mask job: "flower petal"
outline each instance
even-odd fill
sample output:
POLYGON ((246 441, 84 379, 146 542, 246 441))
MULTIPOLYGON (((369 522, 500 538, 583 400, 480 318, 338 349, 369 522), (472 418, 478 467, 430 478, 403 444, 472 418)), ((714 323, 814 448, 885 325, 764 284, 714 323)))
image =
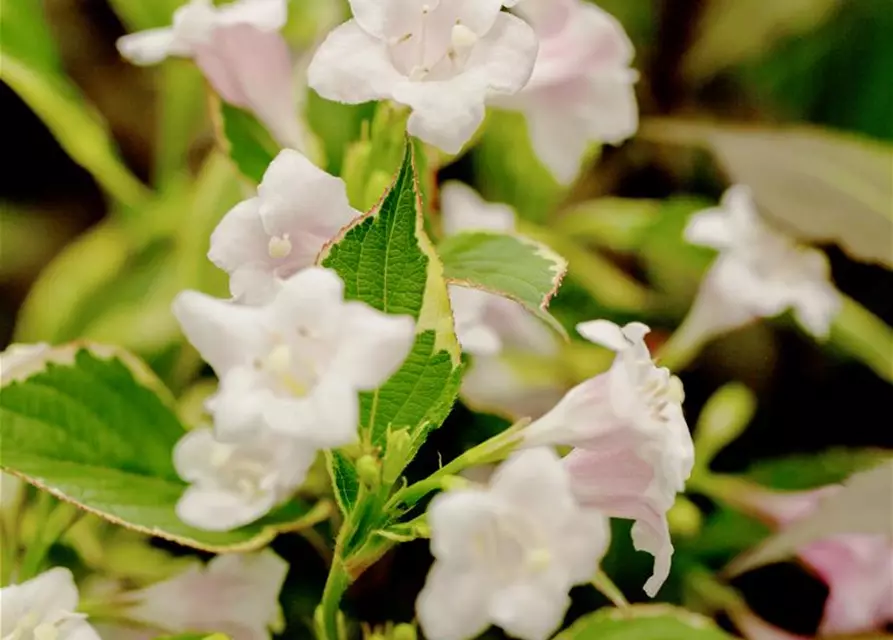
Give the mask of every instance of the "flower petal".
POLYGON ((187 432, 176 444, 173 451, 173 464, 179 476, 187 482, 196 482, 214 474, 214 469, 211 463, 211 459, 214 449, 219 446, 210 428, 199 428, 187 432))
POLYGON ((491 492, 496 497, 524 509, 539 521, 560 523, 577 509, 571 494, 570 476, 555 452, 550 447, 538 447, 521 451, 513 455, 496 470, 490 481, 491 492))
POLYGON ((531 97, 525 97, 524 101, 531 104, 526 110, 529 134, 533 148, 537 156, 548 168, 559 182, 566 185, 571 183, 579 173, 581 163, 592 143, 591 139, 584 133, 587 128, 587 121, 565 111, 563 102, 555 103, 552 97, 537 98, 535 103, 531 97))
POLYGON ((608 320, 595 320, 578 324, 576 327, 577 332, 583 337, 589 341, 607 348, 619 353, 629 348, 630 344, 620 326, 608 320))
MULTIPOLYGON (((78 605, 79 598, 73 575, 67 568, 56 567, 46 571, 31 579, 21 584, 14 586, 15 594, 10 600, 24 603, 22 615, 31 612, 37 614, 38 619, 60 612, 74 612, 78 605)), ((3 618, 8 614, 6 593, 4 593, 3 604, 3 618)), ((14 630, 15 624, 14 614, 10 613, 14 630)), ((18 608, 14 605, 9 609, 13 611, 18 608)))
POLYGON ((217 299, 195 291, 183 291, 175 298, 172 305, 172 310, 188 339, 221 378, 228 370, 243 363, 250 362, 256 354, 264 353, 267 338, 261 331, 262 309, 243 306, 217 299))
POLYGON ((363 30, 355 20, 351 20, 334 29, 319 47, 308 68, 308 84, 323 98, 349 104, 354 104, 389 98, 395 85, 406 80, 393 66, 385 44, 363 30))
POLYGON ((343 306, 346 320, 337 356, 330 366, 332 371, 341 376, 344 382, 352 384, 356 389, 366 391, 377 388, 399 369, 411 351, 415 338, 415 320, 410 316, 399 316, 387 315, 361 302, 348 302, 343 306))
POLYGON ((293 275, 282 283, 280 291, 270 306, 270 312, 278 321, 281 326, 300 327, 313 334, 331 334, 340 328, 342 319, 344 283, 334 271, 318 267, 310 267, 293 275))
POLYGON ((294 245, 291 261, 299 261, 302 268, 313 264, 323 242, 332 238, 345 226, 361 214, 349 205, 344 181, 323 171, 302 154, 290 149, 285 149, 278 154, 268 168, 257 191, 261 200, 261 217, 265 231, 272 236, 282 236, 289 234, 294 245))
POLYGON ((437 561, 429 573, 424 587, 419 595, 416 605, 418 619, 425 637, 431 640, 462 640, 475 637, 487 629, 490 623, 488 607, 493 587, 485 571, 476 571, 472 568, 454 566, 437 561))
POLYGON ((483 200, 477 192, 466 184, 456 181, 448 181, 442 185, 440 194, 443 231, 448 236, 464 231, 484 231, 507 232, 514 231, 516 224, 516 213, 510 206, 500 203, 491 203, 483 200))
POLYGON ((503 628, 510 636, 524 640, 546 640, 558 629, 570 604, 570 599, 566 588, 558 589, 545 589, 541 583, 531 581, 514 584, 497 592, 494 596, 490 606, 490 612, 494 622, 503 628))
MULTIPOLYGON (((538 40, 532 28, 518 17, 502 12, 497 14, 495 21, 491 29, 474 46, 466 66, 466 70, 463 75, 471 73, 483 76, 483 83, 493 92, 512 94, 521 90, 528 82, 533 71, 538 49, 538 40)), ((479 3, 486 10, 485 3, 481 0, 464 0, 479 3)))
POLYGON ((228 531, 253 522, 268 512, 275 504, 275 495, 269 491, 256 494, 250 498, 219 489, 194 485, 187 488, 176 505, 177 516, 185 523, 191 526, 208 531, 228 531))
POLYGON ((217 19, 219 24, 227 26, 240 24, 249 25, 258 29, 269 31, 278 31, 284 27, 287 21, 288 0, 237 0, 220 7, 217 11, 217 19))
POLYGON ((116 45, 118 50, 122 56, 132 63, 141 66, 155 65, 171 55, 186 55, 190 52, 181 46, 176 40, 173 28, 158 28, 127 35, 118 39, 116 45))
POLYGON ((297 90, 290 51, 284 38, 277 31, 263 31, 246 23, 216 28, 208 41, 195 46, 195 59, 205 76, 224 100, 236 106, 253 111, 281 144, 299 148, 305 143, 297 112, 297 90))

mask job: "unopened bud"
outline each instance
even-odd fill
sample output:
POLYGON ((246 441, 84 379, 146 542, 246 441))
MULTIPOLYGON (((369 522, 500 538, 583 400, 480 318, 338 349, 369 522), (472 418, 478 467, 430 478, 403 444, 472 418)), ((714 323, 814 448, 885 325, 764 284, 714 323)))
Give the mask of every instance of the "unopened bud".
POLYGON ((382 464, 382 481, 387 485, 392 485, 399 479, 407 463, 411 452, 412 442, 412 437, 406 427, 395 431, 388 431, 387 435, 384 458, 382 464))
POLYGON ((393 640, 417 640, 417 633, 415 628, 412 624, 404 623, 400 623, 394 627, 392 636, 393 640))
POLYGON ((704 407, 696 426, 694 440, 697 465, 705 470, 718 452, 738 437, 744 430, 750 421, 756 409, 756 400, 752 391, 740 383, 732 383, 726 385, 713 394, 704 407))
POLYGON ((698 507, 688 499, 681 495, 677 497, 672 508, 668 511, 667 516, 668 524, 671 531, 675 534, 685 537, 695 537, 700 531, 702 526, 703 518, 702 514, 698 507))
POLYGON ((380 483, 381 471, 381 467, 378 460, 371 455, 366 454, 360 457, 356 463, 356 468, 357 474, 361 482, 366 486, 370 488, 376 488, 380 483))

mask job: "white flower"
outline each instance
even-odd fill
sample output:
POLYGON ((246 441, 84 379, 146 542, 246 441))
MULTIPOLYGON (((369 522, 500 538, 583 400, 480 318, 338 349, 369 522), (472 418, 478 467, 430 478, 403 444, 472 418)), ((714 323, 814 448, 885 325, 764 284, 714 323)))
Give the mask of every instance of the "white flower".
POLYGON ((308 83, 324 98, 352 104, 389 98, 413 109, 407 125, 409 133, 450 153, 458 153, 483 121, 486 101, 493 95, 516 93, 528 81, 536 58, 537 42, 532 29, 520 19, 500 11, 501 0, 349 0, 355 18, 335 29, 321 45, 309 67, 308 83))
POLYGON ((668 576, 673 549, 665 516, 691 472, 694 455, 693 445, 682 411, 683 390, 680 381, 663 368, 654 365, 643 339, 650 329, 641 323, 631 323, 623 328, 602 319, 578 325, 578 332, 589 340, 616 351, 617 355, 610 370, 575 387, 551 411, 528 427, 526 437, 528 445, 561 444, 577 447, 564 460, 571 474, 574 493, 581 504, 597 508, 611 516, 636 520, 632 533, 635 547, 655 555, 654 573, 645 586, 645 591, 653 596, 668 576))
POLYGON ((634 89, 638 74, 630 67, 634 54, 633 46, 619 22, 600 8, 582 0, 520 0, 514 10, 532 25, 540 41, 540 48, 532 77, 526 87, 515 95, 500 98, 495 105, 525 113, 534 150, 560 182, 567 183, 574 179, 589 146, 594 142, 619 143, 633 135, 638 127, 638 111, 634 89))
POLYGON ((359 301, 343 301, 343 282, 333 271, 315 267, 303 270, 285 280, 273 300, 261 306, 247 306, 189 291, 181 293, 174 301, 173 310, 189 340, 214 369, 221 381, 219 392, 208 402, 219 440, 242 440, 264 426, 324 448, 348 444, 356 440, 359 415, 358 392, 376 389, 397 370, 410 351, 414 340, 414 320, 409 316, 389 316, 359 301))
POLYGON ((169 56, 192 57, 197 46, 207 44, 217 28, 238 25, 247 25, 263 31, 279 31, 287 21, 287 0, 237 0, 221 7, 215 7, 212 0, 191 0, 173 13, 173 26, 145 31, 121 37, 117 43, 118 49, 125 58, 138 65, 151 65, 160 62, 169 56))
POLYGON ((721 253, 703 280, 701 289, 684 325, 685 333, 706 339, 741 326, 757 318, 776 316, 791 307, 801 326, 819 339, 827 336, 833 319, 841 304, 841 297, 831 281, 828 260, 822 252, 798 244, 760 219, 748 188, 737 184, 727 191, 720 206, 694 214, 685 232, 688 242, 716 248, 721 253))
POLYGON ((322 246, 361 213, 349 206, 344 181, 322 171, 296 150, 282 150, 266 170, 256 196, 237 205, 226 215, 212 234, 208 259, 231 275, 230 290, 238 301, 253 304, 267 302, 274 296, 281 280, 313 264, 322 246))
POLYGON ((179 518, 191 526, 210 531, 227 531, 257 520, 290 496, 303 482, 317 452, 313 444, 259 429, 249 441, 237 443, 218 442, 210 428, 201 428, 189 432, 177 443, 173 455, 174 465, 181 478, 190 484, 177 504, 176 510, 179 518))
POLYGON ((516 453, 493 474, 488 487, 458 490, 434 497, 427 516, 431 529, 431 548, 435 561, 416 605, 421 629, 429 640, 460 640, 477 636, 494 622, 510 635, 525 640, 545 640, 560 626, 570 601, 568 591, 575 585, 591 581, 609 542, 607 520, 594 510, 582 510, 571 495, 570 479, 555 453, 545 447, 516 453))
POLYGON ((65 568, 58 567, 49 570, 21 584, 8 586, 0 589, 0 635, 3 640, 99 640, 98 634, 86 621, 86 616, 74 612, 78 604, 78 591, 71 572, 65 568))
POLYGON ((156 64, 168 56, 192 57, 219 96, 230 104, 254 112, 283 146, 307 148, 308 134, 298 117, 299 91, 289 46, 278 32, 287 20, 287 0, 238 0, 218 8, 209 0, 192 0, 174 12, 172 27, 145 31, 119 38, 118 49, 124 57, 138 65, 156 64))
POLYGON ((232 640, 270 640, 272 631, 281 631, 282 617, 278 597, 288 570, 288 564, 269 549, 255 554, 228 554, 215 557, 205 567, 199 562, 173 578, 124 595, 129 606, 123 612, 129 620, 169 634, 192 632, 218 632, 226 634, 232 640))

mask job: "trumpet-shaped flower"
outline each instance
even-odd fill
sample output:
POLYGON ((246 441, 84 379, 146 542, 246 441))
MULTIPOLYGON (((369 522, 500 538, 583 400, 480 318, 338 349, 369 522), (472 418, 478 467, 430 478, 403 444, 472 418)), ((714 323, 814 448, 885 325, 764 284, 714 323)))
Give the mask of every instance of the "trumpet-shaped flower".
POLYGON ((567 183, 575 177, 589 146, 595 142, 619 143, 633 135, 638 127, 638 111, 634 89, 638 74, 630 67, 634 54, 633 46, 619 22, 600 8, 582 0, 521 0, 513 10, 532 25, 540 41, 539 53, 530 82, 517 94, 499 98, 497 106, 522 112, 525 116, 534 150, 559 181, 567 183))
POLYGON ((537 51, 537 41, 532 29, 517 17, 501 12, 501 0, 349 0, 354 18, 335 29, 319 48, 308 70, 309 84, 324 98, 352 104, 389 98, 412 109, 407 126, 409 133, 450 153, 457 153, 483 122, 486 101, 494 95, 516 93, 530 78, 537 51))
POLYGON ((226 215, 212 234, 208 259, 231 275, 230 290, 238 301, 253 304, 267 302, 274 296, 282 279, 314 264, 322 246, 361 213, 349 206, 344 182, 313 165, 306 157, 294 150, 282 150, 267 169, 255 196, 237 205, 226 215))
POLYGON ((636 520, 632 533, 634 546, 655 556, 654 570, 644 589, 652 597, 668 576, 673 549, 665 513, 673 506, 676 493, 682 490, 692 468, 694 455, 693 445, 682 411, 682 384, 665 369, 656 367, 644 342, 648 327, 640 323, 631 323, 622 328, 608 321, 599 320, 580 324, 577 331, 587 339, 618 352, 611 370, 576 386, 548 413, 527 428, 526 440, 529 445, 562 444, 576 447, 564 460, 571 475, 575 495, 582 504, 594 507, 611 516, 636 520))
POLYGON ((431 547, 435 562, 417 602, 418 619, 425 636, 433 640, 460 640, 477 636, 494 622, 510 635, 525 640, 545 640, 560 626, 570 601, 568 591, 575 585, 591 580, 610 540, 606 519, 597 512, 580 508, 572 496, 569 474, 555 453, 545 447, 516 453, 493 474, 487 487, 457 490, 435 497, 427 513, 431 530, 431 547))
POLYGON ((127 35, 118 40, 118 49, 125 58, 138 65, 153 65, 170 56, 193 58, 215 90, 224 100, 238 107, 253 111, 281 144, 302 149, 306 144, 306 133, 298 117, 298 90, 291 53, 286 42, 278 32, 287 21, 287 0, 238 0, 217 8, 211 0, 192 0, 174 12, 172 26, 127 35))
POLYGON ((304 481, 307 471, 315 459, 317 449, 313 444, 261 430, 248 441, 236 443, 219 442, 210 428, 201 428, 189 432, 179 441, 174 450, 174 465, 181 478, 190 484, 178 502, 176 509, 178 517, 190 526, 211 531, 226 531, 255 521, 291 495, 304 481))
MULTIPOLYGON (((129 621, 169 634, 209 632, 225 633, 230 640, 270 640, 272 631, 281 631, 282 616, 278 597, 288 570, 288 564, 270 550, 252 554, 228 554, 215 557, 206 565, 197 562, 180 574, 170 579, 124 595, 123 602, 127 604, 124 614, 129 621)), ((154 638, 158 632, 148 636, 154 638)))
MULTIPOLYGON (((819 631, 822 636, 859 634, 880 630, 887 624, 893 624, 893 540, 892 536, 860 533, 834 534, 833 536, 803 545, 798 552, 800 558, 828 587, 829 593, 819 631)), ((829 486, 806 492, 786 493, 766 491, 754 491, 741 496, 750 511, 781 529, 811 515, 825 498, 839 490, 840 486, 829 486)))
POLYGON ((49 570, 21 584, 7 586, 0 590, 0 638, 12 640, 48 639, 57 640, 99 640, 99 636, 83 615, 74 612, 78 604, 79 595, 72 574, 68 569, 58 567, 49 570))
POLYGON ((262 306, 247 306, 189 291, 179 294, 172 307, 188 339, 220 377, 220 391, 208 401, 214 419, 216 434, 222 440, 245 440, 261 426, 324 448, 352 443, 356 438, 359 415, 359 392, 377 388, 397 370, 410 351, 414 340, 414 320, 408 316, 390 316, 358 301, 343 301, 343 281, 332 271, 313 266, 286 279, 272 300, 262 306))
POLYGON ((748 188, 737 184, 727 191, 720 206, 696 214, 690 221, 685 233, 689 242, 716 248, 721 253, 703 280, 700 292, 682 328, 688 339, 702 341, 745 324, 757 318, 774 316, 790 308, 804 329, 818 338, 827 337, 831 323, 841 304, 841 298, 830 279, 828 260, 822 252, 798 244, 760 219, 748 188))

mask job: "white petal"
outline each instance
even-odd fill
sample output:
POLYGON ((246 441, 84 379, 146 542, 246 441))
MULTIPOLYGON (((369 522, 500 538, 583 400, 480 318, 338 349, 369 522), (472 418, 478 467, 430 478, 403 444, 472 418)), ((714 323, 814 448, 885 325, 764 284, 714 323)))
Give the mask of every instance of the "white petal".
POLYGON ((503 4, 503 0, 451 0, 459 5, 457 11, 458 19, 461 23, 479 36, 486 34, 492 29, 501 15, 500 10, 503 4))
POLYGON ((572 519, 561 533, 556 548, 561 556, 562 564, 570 570, 570 580, 576 584, 588 583, 594 576, 600 561, 609 548, 611 533, 609 519, 598 510, 590 509, 583 509, 572 519))
POLYGON ((407 81, 393 66, 385 44, 364 31, 354 19, 334 29, 317 50, 308 69, 308 85, 324 98, 344 103, 355 104, 392 97, 395 84, 407 81))
POLYGON ((507 232, 514 231, 516 224, 516 215, 514 210, 506 204, 485 202, 475 190, 463 183, 456 181, 448 181, 442 185, 440 194, 443 230, 446 236, 450 236, 463 231, 484 231, 507 232))
MULTIPOLYGON (((468 61, 465 73, 482 74, 487 87, 494 92, 510 94, 518 92, 526 85, 533 71, 538 49, 538 41, 532 28, 521 19, 507 13, 501 12, 497 16, 492 28, 476 44, 468 61)), ((472 0, 483 4, 481 0, 472 0)))
POLYGON ((834 318, 840 310, 842 303, 840 294, 833 286, 809 283, 802 286, 793 304, 795 317, 806 330, 818 339, 823 339, 827 338, 834 318))
POLYGON ((190 486, 181 497, 176 506, 177 516, 186 524, 207 531, 228 531, 250 523, 265 515, 275 504, 275 497, 272 492, 259 493, 251 498, 218 489, 190 486))
POLYGON ((230 291, 235 301, 252 306, 260 306, 272 301, 276 296, 281 288, 282 281, 265 265, 248 265, 237 269, 232 272, 230 278, 230 291))
POLYGON ((222 219, 212 233, 208 258, 218 267, 230 273, 242 267, 253 264, 266 265, 270 263, 268 251, 269 237, 263 227, 259 213, 260 200, 256 197, 241 202, 231 209, 222 219))
POLYGON ((577 446, 624 426, 614 413, 611 398, 612 393, 610 375, 606 373, 585 381, 573 388, 547 413, 527 427, 525 431, 525 443, 529 446, 552 445, 559 444, 577 446))
POLYGON ((247 626, 262 629, 275 626, 280 613, 278 597, 289 569, 289 565, 269 548, 258 553, 248 554, 227 554, 216 556, 207 565, 207 577, 210 583, 220 583, 224 588, 229 584, 239 584, 240 589, 227 589, 222 595, 229 596, 225 602, 217 601, 215 608, 219 611, 225 607, 228 619, 240 622, 247 626))
POLYGON ((531 312, 515 301, 498 296, 494 296, 484 310, 484 317, 486 324, 496 330, 505 348, 513 348, 519 351, 549 356, 557 355, 560 348, 560 343, 554 331, 548 328, 542 320, 534 316, 531 312))
POLYGON ((490 487, 493 495, 528 512, 539 521, 548 522, 561 522, 574 512, 576 505, 571 495, 569 474, 554 451, 546 446, 521 451, 514 454, 496 470, 490 481, 490 487))
POLYGON ((586 128, 594 139, 607 143, 616 145, 633 136, 637 131, 639 122, 638 109, 633 81, 636 76, 631 73, 619 72, 608 76, 596 76, 588 79, 588 99, 592 115, 587 119, 586 128))
MULTIPOLYGON (((3 619, 9 611, 14 611, 19 608, 16 604, 24 604, 20 610, 23 614, 27 612, 33 612, 40 618, 59 612, 74 612, 78 604, 78 591, 71 571, 66 568, 54 567, 21 584, 2 589, 3 619)), ((15 625, 14 615, 9 613, 14 629, 15 625)))
POLYGON ((498 515, 498 506, 490 494, 482 490, 470 489, 439 494, 432 501, 428 511, 428 520, 431 530, 431 551, 435 558, 447 562, 472 566, 476 563, 477 553, 469 541, 473 539, 476 533, 487 528, 498 515))
POLYGON ((261 324, 263 315, 261 309, 243 306, 220 300, 195 291, 184 291, 174 299, 172 310, 188 339, 220 377, 225 375, 228 370, 238 365, 251 362, 256 355, 264 353, 267 337, 263 334, 261 324))
POLYGON ((415 320, 410 316, 399 316, 387 315, 361 302, 349 302, 344 305, 346 320, 337 355, 330 367, 342 377, 345 383, 351 383, 356 389, 365 391, 377 388, 399 369, 411 351, 415 338, 415 320))
MULTIPOLYGON (((395 5, 401 4, 393 0, 349 0, 352 15, 360 27, 369 35, 381 39, 385 39, 385 25, 388 13, 395 10, 395 5)), ((436 6, 439 0, 435 0, 429 4, 436 6)), ((405 10, 412 7, 399 7, 405 10)))
POLYGON ((578 324, 576 328, 577 332, 583 337, 589 341, 607 348, 619 353, 628 349, 630 345, 621 327, 618 325, 608 320, 596 320, 578 324))
POLYGON ((344 181, 321 170, 300 153, 289 148, 280 152, 267 169, 258 190, 262 202, 261 215, 264 227, 269 235, 278 236, 289 234, 294 247, 292 252, 304 249, 304 255, 300 256, 301 267, 311 266, 324 242, 332 238, 345 226, 361 214, 349 205, 344 181), (308 243, 301 236, 313 236, 308 243))
POLYGON ((273 399, 264 406, 264 419, 271 429, 286 436, 298 438, 320 448, 332 448, 356 442, 359 417, 359 401, 357 390, 335 376, 326 376, 318 383, 309 396, 303 398, 273 399))
POLYGON ((393 86, 392 95, 395 100, 412 108, 412 112, 407 123, 407 130, 410 134, 451 154, 457 154, 477 130, 483 121, 485 112, 484 105, 487 91, 486 74, 472 75, 467 72, 448 80, 411 82, 405 79, 393 86))
POLYGON ((173 464, 179 476, 187 482, 199 481, 215 474, 215 470, 211 463, 214 450, 219 447, 210 428, 198 428, 190 431, 183 435, 174 447, 173 454, 173 464))
POLYGON ((214 435, 219 442, 233 443, 244 442, 255 437, 263 423, 262 418, 265 408, 274 399, 274 395, 266 386, 262 376, 253 367, 239 367, 232 369, 222 377, 217 393, 207 400, 206 407, 214 418, 214 435))
POLYGON ((160 62, 170 55, 183 55, 182 51, 176 45, 174 31, 170 28, 161 28, 149 30, 127 35, 118 39, 116 45, 121 55, 133 64, 144 66, 156 64, 160 62))
POLYGON ((238 0, 222 6, 218 10, 217 19, 221 25, 230 25, 243 24, 250 25, 258 29, 269 31, 277 31, 284 27, 287 21, 287 12, 288 0, 238 0))
POLYGON ((531 381, 519 375, 511 363, 497 357, 476 357, 462 381, 462 396, 464 401, 478 411, 501 413, 518 418, 525 417, 537 418, 543 415, 558 403, 565 393, 561 385, 553 380, 531 381))
POLYGON ((429 573, 424 587, 419 595, 416 605, 417 615, 423 634, 430 640, 463 640, 477 636, 489 627, 489 615, 488 608, 492 586, 485 571, 477 571, 472 567, 454 567, 437 561, 429 573))
POLYGON ((650 552, 654 557, 654 565, 651 577, 646 582, 643 588, 647 595, 654 598, 669 575, 672 556, 674 551, 667 524, 666 517, 643 511, 643 515, 638 518, 632 528, 632 538, 635 550, 650 552))
POLYGON ((455 330, 463 350, 476 355, 487 356, 496 354, 501 350, 502 344, 500 337, 493 327, 487 325, 485 319, 485 313, 487 306, 496 295, 474 288, 455 285, 449 285, 448 290, 455 321, 455 330))
POLYGON ((490 611, 494 622, 503 628, 510 636, 525 640, 546 640, 558 629, 570 604, 570 598, 566 590, 548 589, 533 581, 529 581, 512 585, 499 591, 494 597, 490 607, 490 611))
POLYGON ((690 218, 685 230, 685 238, 688 243, 721 249, 734 244, 735 236, 727 215, 723 209, 717 208, 711 208, 695 214, 690 218))
POLYGON ((343 282, 334 271, 318 267, 310 267, 293 275, 282 283, 281 288, 270 307, 270 311, 279 326, 294 328, 300 326, 315 333, 330 335, 340 328, 343 317, 343 282))

